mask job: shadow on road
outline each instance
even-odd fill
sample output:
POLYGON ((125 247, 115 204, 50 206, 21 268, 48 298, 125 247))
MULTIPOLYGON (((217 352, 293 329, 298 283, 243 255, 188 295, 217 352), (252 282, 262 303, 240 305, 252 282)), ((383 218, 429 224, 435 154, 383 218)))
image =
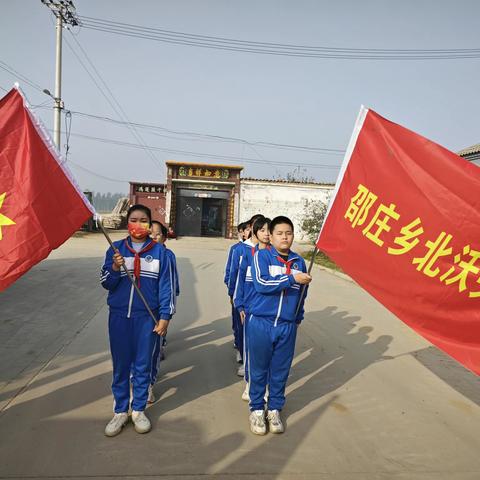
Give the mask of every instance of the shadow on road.
POLYGON ((304 351, 309 351, 309 355, 303 360, 294 365, 289 380, 289 384, 299 384, 296 388, 288 394, 285 412, 287 419, 289 414, 303 409, 313 401, 336 390, 369 366, 382 358, 392 340, 392 336, 382 335, 371 342, 369 335, 374 329, 367 326, 357 327, 360 317, 351 315, 345 311, 338 310, 334 307, 327 307, 320 311, 307 313, 304 323, 300 326, 299 341, 301 348, 296 350, 297 355, 304 351), (308 324, 309 328, 310 335, 305 332, 308 324))
POLYGON ((430 371, 465 397, 480 406, 480 382, 478 376, 465 368, 452 358, 434 346, 429 346, 424 349, 418 350, 411 353, 414 358, 430 371))

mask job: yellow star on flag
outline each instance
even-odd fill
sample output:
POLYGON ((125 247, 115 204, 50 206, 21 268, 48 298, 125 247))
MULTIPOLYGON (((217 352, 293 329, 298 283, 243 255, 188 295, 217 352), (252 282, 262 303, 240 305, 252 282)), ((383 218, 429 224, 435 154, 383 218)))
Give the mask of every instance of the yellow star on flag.
MULTIPOLYGON (((16 223, 15 222, 11 220, 11 219, 0 213, 0 239, 1 241, 3 237, 2 234, 2 226, 8 226, 13 225, 16 223)), ((6 195, 6 191, 4 193, 0 195, 0 210, 2 206, 6 195)))

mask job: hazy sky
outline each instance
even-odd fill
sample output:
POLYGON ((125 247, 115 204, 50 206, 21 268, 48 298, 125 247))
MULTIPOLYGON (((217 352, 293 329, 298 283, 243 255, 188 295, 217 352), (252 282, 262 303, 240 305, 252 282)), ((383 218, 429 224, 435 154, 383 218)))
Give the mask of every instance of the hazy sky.
MULTIPOLYGON (((92 69, 77 45, 81 45, 131 122, 154 125, 175 131, 241 138, 253 142, 269 142, 345 150, 361 103, 454 151, 480 142, 479 111, 480 58, 439 60, 379 60, 299 58, 224 51, 176 45, 77 28, 63 34, 85 65, 92 69)), ((243 40, 314 46, 389 49, 480 49, 479 0, 419 0, 243 1, 74 0, 79 15, 168 30, 243 40)), ((308 167, 305 172, 319 181, 334 181, 343 156, 247 145, 144 129, 137 130, 146 146, 204 154, 203 160, 186 153, 153 151, 154 158, 142 149, 83 138, 78 135, 138 144, 138 140, 128 128, 73 113, 71 119, 69 164, 83 188, 98 191, 127 191, 127 180, 164 181, 166 159, 244 164, 244 177, 269 178, 288 173, 296 167, 281 163, 314 164, 323 168, 308 167), (215 159, 209 155, 236 157, 230 161, 215 159)), ((0 0, 0 59, 35 83, 54 92, 55 31, 51 11, 38 0, 0 0)), ((120 119, 70 49, 64 42, 62 95, 67 110, 120 119)), ((51 108, 52 102, 39 90, 19 81, 32 104, 51 108)), ((0 88, 9 89, 16 79, 0 67, 0 88)), ((48 127, 52 129, 53 115, 49 108, 36 109, 48 127)))

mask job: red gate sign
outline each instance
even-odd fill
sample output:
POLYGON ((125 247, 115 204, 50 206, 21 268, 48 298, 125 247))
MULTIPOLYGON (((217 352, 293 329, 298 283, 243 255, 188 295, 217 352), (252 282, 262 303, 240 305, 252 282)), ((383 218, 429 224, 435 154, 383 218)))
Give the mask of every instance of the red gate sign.
POLYGON ((480 168, 433 142, 362 107, 347 151, 328 212, 317 242, 318 248, 327 254, 367 291, 414 330, 474 372, 480 375, 480 168))

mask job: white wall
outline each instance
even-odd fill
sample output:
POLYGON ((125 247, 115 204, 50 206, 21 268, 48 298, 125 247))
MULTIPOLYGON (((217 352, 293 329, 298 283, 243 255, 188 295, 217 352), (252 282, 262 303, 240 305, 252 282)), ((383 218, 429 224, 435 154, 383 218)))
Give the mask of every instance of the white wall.
POLYGON ((301 240, 304 236, 301 231, 300 226, 303 214, 305 200, 320 200, 327 204, 330 196, 333 191, 333 185, 299 184, 294 183, 268 182, 258 180, 241 180, 240 189, 240 199, 239 218, 240 222, 246 221, 251 218, 254 214, 260 213, 272 219, 279 215, 284 215, 290 218, 294 224, 295 231, 297 239, 301 240))

